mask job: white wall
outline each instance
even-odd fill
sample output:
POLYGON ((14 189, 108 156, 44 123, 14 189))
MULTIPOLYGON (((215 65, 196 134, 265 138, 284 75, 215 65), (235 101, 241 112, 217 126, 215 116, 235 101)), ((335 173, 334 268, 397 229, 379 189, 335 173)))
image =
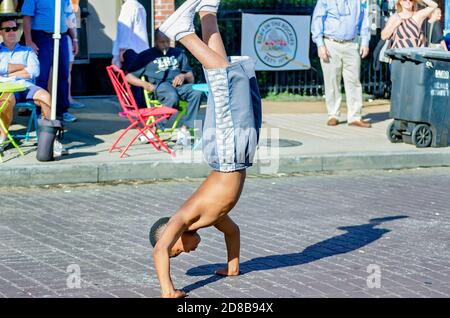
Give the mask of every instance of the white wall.
POLYGON ((89 5, 88 8, 90 13, 88 20, 87 32, 88 34, 88 46, 90 55, 104 55, 111 54, 113 42, 116 36, 117 21, 120 12, 121 0, 88 0, 89 5))

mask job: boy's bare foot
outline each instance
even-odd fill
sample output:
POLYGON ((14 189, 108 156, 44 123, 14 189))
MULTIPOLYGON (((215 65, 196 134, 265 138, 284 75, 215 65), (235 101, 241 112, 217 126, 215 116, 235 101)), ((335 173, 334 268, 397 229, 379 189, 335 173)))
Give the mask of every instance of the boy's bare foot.
POLYGON ((216 271, 215 270, 215 274, 221 276, 236 276, 240 275, 240 271, 238 270, 230 270, 227 268, 222 268, 224 269, 220 269, 216 271))
POLYGON ((195 11, 196 7, 200 4, 201 0, 187 0, 167 19, 160 25, 159 30, 172 40, 178 41, 185 36, 191 34, 195 33, 195 29, 193 21, 195 15, 195 11))
POLYGON ((187 295, 184 291, 180 290, 175 290, 174 292, 168 293, 163 293, 161 294, 162 298, 185 298, 187 295))

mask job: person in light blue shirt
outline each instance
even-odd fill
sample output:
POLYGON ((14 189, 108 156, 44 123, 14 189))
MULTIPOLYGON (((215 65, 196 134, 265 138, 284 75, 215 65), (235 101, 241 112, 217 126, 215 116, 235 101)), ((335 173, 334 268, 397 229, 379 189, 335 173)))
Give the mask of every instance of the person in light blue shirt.
POLYGON ((362 88, 359 77, 360 77, 361 58, 365 58, 369 53, 370 34, 368 12, 368 0, 318 0, 313 14, 311 27, 312 39, 317 46, 323 72, 326 100, 328 111, 328 126, 335 126, 339 124, 341 100, 342 102, 340 83, 343 75, 348 107, 347 120, 350 126, 370 128, 370 123, 361 120, 362 98, 362 88))
MULTIPOLYGON (((2 113, 2 120, 4 121, 6 128, 9 128, 13 117, 13 108, 17 102, 24 102, 28 100, 34 101, 37 106, 40 107, 45 118, 50 119, 51 108, 51 96, 47 91, 34 84, 34 80, 38 77, 40 71, 38 58, 32 49, 18 44, 18 36, 17 32, 19 28, 14 18, 3 18, 0 22, 0 36, 4 39, 0 46, 0 77, 8 81, 23 80, 27 89, 21 92, 15 93, 13 98, 10 98, 7 108, 2 113)), ((6 135, 4 131, 0 131, 0 147, 4 142, 6 135)))
MULTIPOLYGON (((40 74, 36 80, 36 84, 41 87, 48 87, 48 84, 53 61, 53 50, 54 42, 53 38, 55 13, 55 0, 25 0, 21 10, 23 17, 25 43, 29 47, 37 54, 40 64, 40 74)), ((57 113, 57 117, 69 122, 76 121, 76 118, 67 111, 70 106, 69 95, 69 69, 70 61, 68 41, 68 37, 72 39, 73 53, 76 55, 78 51, 78 41, 76 37, 76 29, 67 27, 67 17, 73 13, 73 9, 69 0, 59 0, 61 3, 61 38, 59 43, 60 49, 58 76, 57 113)))

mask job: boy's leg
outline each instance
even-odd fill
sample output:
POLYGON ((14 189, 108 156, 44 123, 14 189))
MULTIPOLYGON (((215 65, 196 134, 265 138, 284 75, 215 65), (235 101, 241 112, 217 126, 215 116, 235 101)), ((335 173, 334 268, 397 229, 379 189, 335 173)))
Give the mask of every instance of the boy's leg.
POLYGON ((234 276, 239 275, 240 271, 239 270, 240 241, 240 232, 239 228, 228 215, 224 215, 215 225, 215 227, 224 234, 227 250, 228 260, 227 267, 216 271, 216 275, 227 276, 234 276))
POLYGON ((223 41, 218 28, 217 21, 217 17, 216 13, 208 12, 204 11, 200 11, 199 14, 201 20, 202 32, 202 37, 204 42, 213 50, 221 56, 227 60, 227 54, 224 46, 223 41))
POLYGON ((202 65, 206 69, 210 69, 225 68, 228 66, 228 62, 226 58, 216 52, 212 49, 206 44, 195 34, 189 34, 181 39, 180 41, 186 49, 190 51, 193 55, 202 65))

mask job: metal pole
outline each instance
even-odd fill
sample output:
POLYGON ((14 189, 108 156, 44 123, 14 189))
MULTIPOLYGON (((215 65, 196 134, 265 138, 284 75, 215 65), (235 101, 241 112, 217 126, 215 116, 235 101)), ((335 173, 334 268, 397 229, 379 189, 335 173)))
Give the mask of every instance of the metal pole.
POLYGON ((55 7, 54 32, 53 36, 54 42, 53 68, 52 79, 52 85, 51 108, 51 120, 56 120, 56 111, 58 78, 59 56, 59 45, 61 37, 60 29, 61 19, 61 0, 55 0, 55 7))
POLYGON ((155 11, 154 6, 155 5, 154 0, 151 0, 151 4, 150 21, 151 21, 150 25, 151 43, 151 47, 154 47, 154 36, 155 34, 154 29, 155 31, 154 15, 155 11))
POLYGON ((450 32, 450 0, 445 0, 445 14, 444 12, 445 18, 445 30, 446 32, 450 32))

